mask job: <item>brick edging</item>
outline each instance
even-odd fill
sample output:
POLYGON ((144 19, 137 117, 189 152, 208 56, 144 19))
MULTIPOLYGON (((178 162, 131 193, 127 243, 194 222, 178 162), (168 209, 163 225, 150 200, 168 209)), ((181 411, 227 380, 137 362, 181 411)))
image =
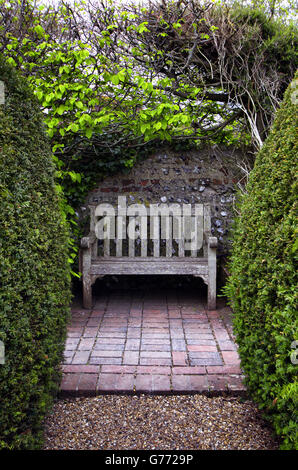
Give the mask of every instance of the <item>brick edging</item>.
POLYGON ((243 376, 238 366, 179 367, 155 366, 117 366, 69 365, 63 367, 63 376, 58 397, 78 397, 82 396, 89 397, 104 394, 185 394, 202 393, 210 396, 219 395, 246 395, 246 389, 243 383, 243 376))

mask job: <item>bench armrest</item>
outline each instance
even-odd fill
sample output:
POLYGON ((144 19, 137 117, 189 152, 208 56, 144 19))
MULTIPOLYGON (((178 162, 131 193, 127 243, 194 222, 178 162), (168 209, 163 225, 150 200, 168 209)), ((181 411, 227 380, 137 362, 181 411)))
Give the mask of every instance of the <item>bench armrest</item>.
POLYGON ((218 244, 218 241, 217 237, 212 236, 211 232, 209 230, 208 232, 204 232, 204 237, 208 246, 208 247, 213 248, 217 248, 218 244))
POLYGON ((91 247, 96 240, 96 236, 95 233, 90 232, 88 236, 82 238, 81 241, 81 248, 86 249, 92 248, 91 247))

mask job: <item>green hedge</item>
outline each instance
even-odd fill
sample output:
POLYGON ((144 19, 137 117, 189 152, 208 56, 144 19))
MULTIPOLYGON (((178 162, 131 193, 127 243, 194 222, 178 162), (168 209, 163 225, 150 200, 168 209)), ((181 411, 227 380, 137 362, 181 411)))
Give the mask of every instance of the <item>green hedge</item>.
POLYGON ((41 423, 55 395, 60 374, 59 366, 63 353, 70 298, 70 279, 66 248, 68 234, 59 206, 59 201, 54 182, 54 172, 49 145, 43 126, 39 106, 25 82, 0 56, 0 79, 5 83, 5 104, 0 104, 0 340, 5 344, 5 364, 0 366, 0 448, 19 449, 37 449, 41 443, 41 423))
POLYGON ((282 438, 282 449, 297 448, 298 443, 297 434, 298 386, 297 379, 298 366, 292 363, 291 356, 294 352, 292 342, 298 339, 297 316, 297 241, 297 193, 297 154, 297 106, 292 101, 294 89, 289 86, 270 133, 263 147, 257 156, 254 168, 250 175, 246 194, 240 198, 239 209, 240 213, 235 222, 232 254, 229 268, 231 275, 225 288, 234 312, 234 327, 243 369, 246 375, 249 391, 272 422, 277 432, 282 438))

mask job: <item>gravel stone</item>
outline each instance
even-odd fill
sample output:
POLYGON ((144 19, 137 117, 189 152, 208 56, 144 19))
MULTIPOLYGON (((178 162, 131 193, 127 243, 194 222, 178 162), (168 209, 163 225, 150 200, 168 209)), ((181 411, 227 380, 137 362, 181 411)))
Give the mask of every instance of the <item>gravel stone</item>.
POLYGON ((58 449, 81 450, 203 450, 278 450, 278 442, 271 429, 263 419, 255 404, 240 397, 208 397, 204 395, 168 395, 156 396, 141 394, 143 395, 100 395, 96 397, 58 400, 44 423, 45 433, 44 450, 58 449))

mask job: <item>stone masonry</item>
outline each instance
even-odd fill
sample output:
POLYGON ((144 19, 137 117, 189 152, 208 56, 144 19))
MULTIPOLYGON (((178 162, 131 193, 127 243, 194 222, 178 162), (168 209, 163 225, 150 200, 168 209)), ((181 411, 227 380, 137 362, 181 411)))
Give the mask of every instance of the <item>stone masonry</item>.
POLYGON ((86 204, 81 208, 83 215, 87 213, 87 206, 91 204, 95 205, 102 202, 116 204, 118 195, 123 195, 127 197, 127 204, 140 203, 179 203, 183 204, 210 203, 212 212, 212 233, 218 237, 219 243, 218 255, 220 256, 226 253, 228 249, 228 229, 232 219, 232 209, 237 183, 243 177, 237 164, 243 160, 243 156, 239 151, 214 148, 206 148, 201 150, 175 152, 165 149, 158 152, 151 157, 136 164, 128 174, 121 174, 109 177, 100 182, 97 188, 90 192, 86 200, 86 204))

